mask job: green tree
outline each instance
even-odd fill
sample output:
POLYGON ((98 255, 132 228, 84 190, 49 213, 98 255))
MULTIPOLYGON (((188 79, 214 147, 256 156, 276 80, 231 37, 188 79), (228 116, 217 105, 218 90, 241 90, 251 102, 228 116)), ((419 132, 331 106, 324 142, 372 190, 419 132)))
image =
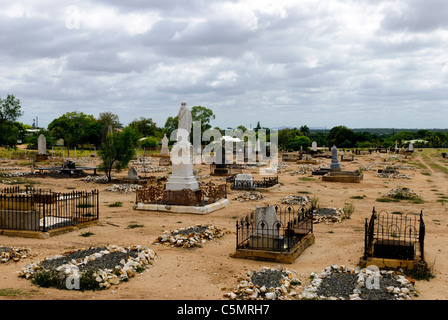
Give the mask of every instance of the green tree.
POLYGON ((195 121, 200 121, 201 123, 201 134, 205 131, 211 128, 210 121, 216 118, 212 110, 208 108, 200 106, 193 106, 191 110, 192 120, 195 121))
POLYGON ((8 94, 6 98, 2 100, 0 97, 0 124, 8 122, 12 122, 16 121, 16 119, 23 115, 23 111, 22 113, 21 108, 20 100, 16 99, 14 95, 8 94))
POLYGON ((131 127, 139 136, 139 138, 153 136, 155 135, 158 129, 156 123, 150 118, 139 117, 141 118, 137 119, 136 119, 129 123, 128 127, 131 127))
POLYGON ((81 112, 73 111, 75 112, 68 112, 60 117, 55 119, 48 125, 48 129, 55 138, 64 140, 64 143, 69 149, 77 145, 88 143, 92 143, 99 145, 101 129, 93 115, 87 115, 81 112))
POLYGON ((299 128, 299 130, 304 134, 302 135, 308 136, 310 132, 310 130, 307 125, 304 125, 299 128))
POLYGON ((132 127, 126 127, 120 132, 113 131, 112 133, 108 133, 104 141, 99 150, 99 155, 102 160, 101 168, 104 170, 109 182, 110 182, 112 177, 111 174, 113 169, 119 170, 126 168, 135 155, 138 139, 138 134, 132 127))
POLYGON ((154 148, 158 146, 159 142, 159 140, 153 136, 151 136, 146 138, 142 141, 141 141, 140 145, 145 148, 154 148))
POLYGON ((23 136, 23 127, 20 123, 16 122, 17 118, 18 118, 24 114, 21 110, 20 100, 16 99, 14 95, 8 94, 5 99, 0 99, 0 145, 6 145, 15 147, 17 145, 17 141, 23 136))
POLYGON ((345 148, 350 147, 354 147, 353 137, 354 133, 353 130, 350 129, 345 126, 337 126, 332 128, 328 134, 327 139, 329 145, 332 146, 334 145, 338 147, 343 147, 345 148))
POLYGON ((27 136, 25 139, 25 142, 30 145, 37 148, 38 142, 38 138, 42 133, 45 137, 47 146, 51 146, 55 144, 56 141, 52 135, 51 132, 43 128, 42 127, 39 131, 27 136))
POLYGON ((171 133, 178 128, 178 116, 173 117, 169 116, 171 117, 168 117, 165 123, 164 129, 168 138, 169 139, 170 139, 171 133))
POLYGON ((295 151, 300 150, 300 147, 302 147, 304 151, 305 150, 311 145, 311 141, 308 137, 304 136, 296 136, 288 142, 287 146, 289 150, 290 149, 295 150, 295 151))

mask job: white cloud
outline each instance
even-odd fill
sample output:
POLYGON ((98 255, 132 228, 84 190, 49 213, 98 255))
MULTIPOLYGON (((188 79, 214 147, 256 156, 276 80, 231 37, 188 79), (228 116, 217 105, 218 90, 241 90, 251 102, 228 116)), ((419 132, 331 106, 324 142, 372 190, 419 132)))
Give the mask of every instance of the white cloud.
POLYGON ((186 100, 189 106, 202 105, 211 108, 217 116, 213 124, 222 127, 255 124, 260 120, 264 126, 330 126, 343 124, 354 127, 378 126, 413 127, 443 127, 448 97, 446 93, 448 56, 445 49, 448 38, 445 0, 356 1, 346 0, 331 1, 261 0, 221 1, 201 0, 184 1, 178 0, 76 1, 23 0, 12 3, 0 0, 3 9, 0 13, 0 73, 0 96, 15 94, 21 101, 25 114, 21 120, 30 123, 35 116, 41 114, 39 123, 44 125, 67 111, 79 110, 96 115, 104 111, 116 112, 124 124, 140 116, 151 117, 162 127, 168 117, 176 114, 182 100, 186 100), (66 28, 67 16, 66 10, 70 5, 79 8, 79 29, 66 28))

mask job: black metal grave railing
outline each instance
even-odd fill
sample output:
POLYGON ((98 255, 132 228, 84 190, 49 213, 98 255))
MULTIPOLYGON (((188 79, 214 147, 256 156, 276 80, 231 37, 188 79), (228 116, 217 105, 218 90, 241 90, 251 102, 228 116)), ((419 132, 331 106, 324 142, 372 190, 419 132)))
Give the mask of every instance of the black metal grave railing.
POLYGON ((303 238, 309 234, 313 233, 313 212, 314 208, 308 208, 300 207, 296 208, 289 206, 282 207, 274 205, 278 220, 269 225, 266 221, 256 221, 256 215, 254 211, 236 221, 236 249, 242 249, 261 250, 290 252, 303 238))
POLYGON ((424 250, 425 224, 423 218, 423 213, 417 214, 410 213, 405 215, 396 213, 391 214, 385 211, 376 212, 374 207, 370 220, 366 219, 365 228, 365 242, 364 259, 370 257, 409 260, 413 260, 417 256, 422 262, 424 259, 424 250))
POLYGON ((39 231, 46 231, 63 227, 76 225, 85 222, 99 220, 99 194, 98 190, 88 191, 76 191, 65 193, 52 192, 51 190, 45 190, 30 188, 11 187, 0 190, 0 229, 39 231))

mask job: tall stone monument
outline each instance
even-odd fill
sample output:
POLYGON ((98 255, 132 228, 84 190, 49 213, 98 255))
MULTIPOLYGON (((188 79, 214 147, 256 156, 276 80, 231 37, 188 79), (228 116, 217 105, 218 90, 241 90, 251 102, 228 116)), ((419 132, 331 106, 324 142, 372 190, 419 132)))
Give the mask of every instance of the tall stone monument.
POLYGON ((198 183, 193 173, 193 148, 189 140, 189 136, 191 131, 192 121, 191 111, 186 106, 186 102, 182 102, 178 115, 178 119, 177 140, 173 147, 171 152, 172 174, 169 178, 166 184, 166 190, 179 191, 184 189, 199 190, 198 183))
POLYGON ((48 159, 48 155, 46 153, 46 139, 44 135, 42 134, 40 134, 38 138, 38 153, 36 156, 36 160, 39 161, 44 161, 48 159))
POLYGON ((40 134, 38 138, 38 154, 41 155, 46 155, 46 139, 44 135, 42 134, 40 134))
POLYGON ((162 142, 162 146, 160 154, 163 155, 168 155, 170 154, 168 146, 168 142, 169 142, 167 137, 165 133, 164 136, 161 141, 162 142))
POLYGON ((338 155, 338 151, 336 146, 333 146, 331 149, 332 157, 330 167, 330 171, 341 171, 341 166, 339 162, 338 155))

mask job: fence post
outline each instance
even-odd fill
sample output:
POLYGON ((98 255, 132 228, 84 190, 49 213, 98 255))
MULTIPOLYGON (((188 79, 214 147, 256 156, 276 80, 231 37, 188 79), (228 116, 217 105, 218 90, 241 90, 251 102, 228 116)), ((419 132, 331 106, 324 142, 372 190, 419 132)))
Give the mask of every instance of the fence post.
POLYGON ((368 237, 368 225, 367 220, 369 219, 365 218, 365 238, 364 255, 364 260, 368 259, 367 258, 367 253, 368 239, 367 241, 368 237))
POLYGON ((45 205, 45 201, 43 201, 42 205, 42 209, 43 223, 43 227, 42 231, 45 232, 46 232, 46 215, 45 208, 46 210, 45 205))

